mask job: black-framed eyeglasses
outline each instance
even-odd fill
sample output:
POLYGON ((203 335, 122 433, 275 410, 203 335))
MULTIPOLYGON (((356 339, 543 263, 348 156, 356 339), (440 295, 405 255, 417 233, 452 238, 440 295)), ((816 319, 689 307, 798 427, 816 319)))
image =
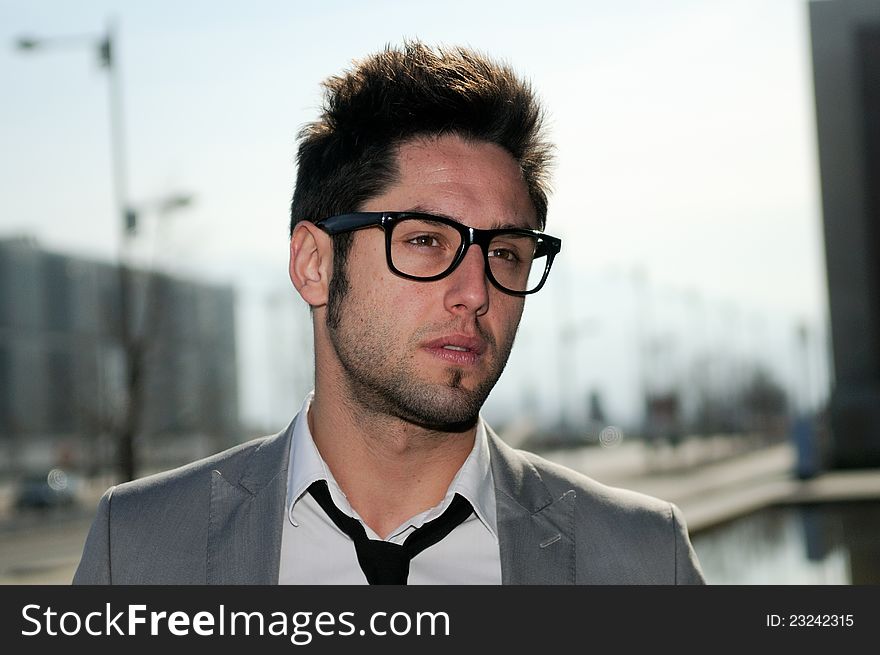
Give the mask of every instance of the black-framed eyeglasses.
POLYGON ((316 225, 331 235, 377 226, 384 229, 387 263, 392 272, 407 279, 428 282, 438 280, 452 273, 464 258, 469 246, 476 244, 483 250, 487 278, 500 290, 512 295, 523 296, 537 292, 544 285, 555 257, 561 251, 561 240, 535 230, 520 228, 480 229, 470 227, 448 218, 417 212, 358 212, 333 216, 317 221, 316 225))

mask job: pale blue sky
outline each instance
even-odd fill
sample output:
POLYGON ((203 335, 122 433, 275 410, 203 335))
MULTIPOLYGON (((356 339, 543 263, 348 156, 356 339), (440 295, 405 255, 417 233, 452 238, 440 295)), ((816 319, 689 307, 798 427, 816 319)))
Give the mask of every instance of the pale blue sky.
MULTIPOLYGON (((178 191, 193 193, 197 204, 175 216, 158 243, 162 265, 212 277, 266 279, 286 285, 287 209, 294 176, 295 133, 317 113, 321 79, 347 66, 352 59, 409 36, 437 43, 469 45, 505 60, 530 79, 547 107, 558 159, 547 230, 565 240, 560 265, 532 314, 592 315, 610 311, 603 295, 585 296, 597 279, 615 279, 640 266, 654 286, 730 305, 736 315, 772 322, 804 317, 821 323, 826 306, 807 9, 803 0, 656 0, 422 3, 409 1, 247 2, 0 0, 0 236, 27 233, 54 249, 113 257, 120 232, 113 211, 108 138, 106 77, 88 48, 20 54, 11 47, 17 35, 101 34, 108 17, 117 17, 132 203, 178 191), (574 309, 562 310, 551 302, 568 288, 574 309)), ((527 308, 523 334, 543 329, 527 308)))

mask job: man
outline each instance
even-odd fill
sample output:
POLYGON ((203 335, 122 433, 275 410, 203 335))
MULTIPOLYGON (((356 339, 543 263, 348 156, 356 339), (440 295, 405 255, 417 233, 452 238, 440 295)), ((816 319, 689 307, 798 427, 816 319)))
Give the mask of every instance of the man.
POLYGON ((541 112, 531 91, 512 71, 466 49, 434 50, 416 41, 365 59, 346 74, 327 80, 324 114, 301 132, 292 208, 289 273, 295 288, 312 309, 315 351, 315 387, 288 429, 176 470, 115 487, 104 495, 74 581, 80 583, 155 584, 183 583, 316 584, 683 584, 704 582, 680 512, 671 504, 628 491, 609 488, 570 470, 505 445, 480 418, 479 411, 506 364, 527 296, 541 289, 562 242, 544 233, 549 146, 542 135, 541 112))

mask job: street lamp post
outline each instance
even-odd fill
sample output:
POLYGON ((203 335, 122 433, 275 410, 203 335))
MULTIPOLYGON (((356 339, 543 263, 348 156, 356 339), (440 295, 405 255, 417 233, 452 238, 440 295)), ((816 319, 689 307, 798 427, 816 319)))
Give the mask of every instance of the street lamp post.
POLYGON ((111 157, 114 205, 119 227, 118 253, 120 286, 120 337, 125 355, 126 365, 127 408, 117 438, 117 462, 118 474, 125 480, 134 479, 136 472, 136 459, 134 449, 134 437, 139 410, 131 405, 137 393, 134 388, 140 384, 141 366, 139 346, 132 337, 130 322, 130 296, 131 274, 127 260, 131 237, 135 231, 135 213, 128 205, 128 188, 120 71, 117 59, 117 38, 115 21, 109 20, 104 35, 73 35, 49 37, 23 36, 16 41, 17 49, 24 52, 49 49, 79 48, 83 46, 95 48, 99 63, 108 73, 108 89, 111 157))

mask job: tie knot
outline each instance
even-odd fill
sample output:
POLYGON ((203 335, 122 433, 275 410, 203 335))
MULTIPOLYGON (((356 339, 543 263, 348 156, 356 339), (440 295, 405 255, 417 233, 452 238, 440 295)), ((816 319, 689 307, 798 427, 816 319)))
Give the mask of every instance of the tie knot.
POLYGON ((381 540, 366 539, 365 541, 356 542, 356 553, 361 567, 370 584, 406 584, 412 555, 405 546, 381 540))

